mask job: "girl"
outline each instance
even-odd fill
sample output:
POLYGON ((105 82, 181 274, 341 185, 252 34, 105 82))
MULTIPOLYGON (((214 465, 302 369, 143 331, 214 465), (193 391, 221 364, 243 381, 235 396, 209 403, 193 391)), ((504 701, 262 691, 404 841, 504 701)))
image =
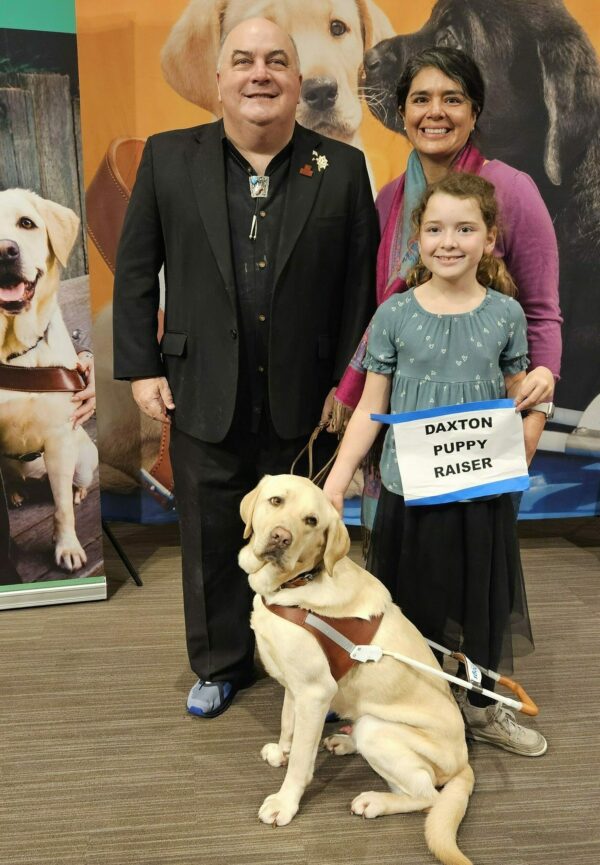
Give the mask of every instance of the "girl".
MULTIPOLYGON (((521 307, 513 298, 516 288, 502 261, 492 256, 497 233, 497 212, 493 186, 481 176, 453 172, 429 187, 412 217, 421 257, 409 277, 409 291, 393 296, 380 306, 371 323, 363 366, 368 370, 364 392, 347 428, 338 457, 325 485, 325 493, 341 513, 344 494, 355 470, 373 444, 382 425, 369 419, 373 413, 402 412, 516 395, 527 368, 526 321, 521 307)), ((394 435, 391 427, 386 434, 380 464, 382 488, 366 567, 386 585, 404 613, 426 637, 465 654, 486 668, 512 670, 512 654, 533 649, 513 508, 510 494, 441 505, 405 507, 395 451, 394 435)), ((458 696, 469 736, 529 757, 544 754, 548 744, 540 733, 517 724, 512 712, 490 700, 460 689, 458 696)), ((484 679, 484 686, 493 690, 493 682, 484 679)))

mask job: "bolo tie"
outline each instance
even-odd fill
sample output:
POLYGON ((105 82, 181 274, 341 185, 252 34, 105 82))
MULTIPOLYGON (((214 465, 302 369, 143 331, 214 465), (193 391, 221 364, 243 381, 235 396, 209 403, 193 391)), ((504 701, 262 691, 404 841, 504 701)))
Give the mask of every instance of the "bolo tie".
POLYGON ((256 199, 256 203, 255 212, 252 218, 249 239, 256 240, 257 236, 257 229, 258 223, 256 211, 258 204, 258 200, 267 198, 269 187, 269 176, 263 175, 249 175, 249 186, 251 198, 256 199))

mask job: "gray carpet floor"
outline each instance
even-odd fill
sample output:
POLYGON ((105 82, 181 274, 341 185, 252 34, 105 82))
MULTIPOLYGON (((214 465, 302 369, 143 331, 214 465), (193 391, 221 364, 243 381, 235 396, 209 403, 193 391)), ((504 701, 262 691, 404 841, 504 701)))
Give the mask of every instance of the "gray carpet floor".
MULTIPOLYGON (((107 544, 106 565, 110 588, 108 601, 1 612, 0 617, 0 822, 0 862, 4 865, 309 865, 433 865, 423 839, 423 814, 399 815, 368 821, 349 815, 350 800, 362 790, 386 788, 359 756, 339 758, 319 752, 314 780, 292 825, 274 830, 257 822, 257 810, 264 796, 278 789, 282 774, 261 761, 259 753, 264 742, 277 740, 282 690, 266 676, 240 695, 227 713, 209 722, 196 719, 185 712, 185 697, 193 681, 184 649, 177 528, 120 526, 114 529, 145 581, 142 589, 135 586, 107 544)), ((545 757, 524 759, 478 742, 469 747, 477 785, 459 835, 460 847, 478 865, 596 865, 600 862, 599 797, 600 520, 521 525, 523 557, 536 644, 536 653, 520 661, 515 674, 542 708, 536 723, 550 741, 545 757)))

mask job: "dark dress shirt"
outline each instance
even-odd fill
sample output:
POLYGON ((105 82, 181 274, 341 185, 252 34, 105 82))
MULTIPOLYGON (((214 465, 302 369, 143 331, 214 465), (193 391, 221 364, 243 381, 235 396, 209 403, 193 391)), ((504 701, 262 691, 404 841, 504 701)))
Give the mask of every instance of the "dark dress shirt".
POLYGON ((257 433, 263 415, 268 413, 268 358, 271 304, 273 292, 276 255, 288 179, 292 146, 291 142, 271 160, 264 173, 269 179, 267 196, 252 198, 250 190, 250 177, 258 174, 228 139, 224 137, 227 200, 232 254, 235 276, 240 328, 240 363, 237 400, 237 421, 252 432, 257 433))

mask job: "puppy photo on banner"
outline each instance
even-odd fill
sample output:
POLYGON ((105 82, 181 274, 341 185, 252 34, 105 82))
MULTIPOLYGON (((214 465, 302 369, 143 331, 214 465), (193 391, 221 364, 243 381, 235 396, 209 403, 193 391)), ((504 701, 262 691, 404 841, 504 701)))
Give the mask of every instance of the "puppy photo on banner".
POLYGON ((215 72, 222 37, 244 17, 267 15, 289 30, 298 48, 304 82, 296 116, 300 124, 365 150, 375 192, 404 171, 411 148, 402 131, 394 87, 408 57, 426 46, 457 46, 474 57, 486 84, 486 104, 478 123, 477 145, 487 160, 500 159, 534 179, 551 216, 559 242, 561 310, 564 317, 562 373, 556 389, 554 425, 548 424, 530 470, 535 482, 522 498, 520 518, 588 516, 598 513, 598 432, 600 428, 600 381, 596 359, 600 312, 593 271, 599 235, 596 216, 598 137, 600 15, 587 0, 417 0, 412 5, 389 0, 282 0, 276 4, 260 0, 165 0, 160 5, 134 0, 107 15, 103 0, 78 0, 78 16, 87 202, 90 237, 88 248, 93 278, 93 306, 99 400, 103 406, 98 431, 103 497, 108 515, 150 523, 174 519, 171 475, 163 457, 168 451, 160 423, 140 415, 127 383, 112 380, 112 269, 123 215, 146 137, 159 131, 208 123, 219 117, 215 72))
MULTIPOLYGON (((0 166, 0 470, 2 475, 0 535, 0 608, 104 598, 106 594, 102 548, 95 418, 94 374, 85 237, 81 230, 81 198, 82 178, 77 61, 73 8, 71 17, 73 32, 56 32, 35 30, 0 29, 5 58, 0 75, 0 145, 3 156, 0 166)), ((34 15, 26 22, 35 27, 34 15)))

